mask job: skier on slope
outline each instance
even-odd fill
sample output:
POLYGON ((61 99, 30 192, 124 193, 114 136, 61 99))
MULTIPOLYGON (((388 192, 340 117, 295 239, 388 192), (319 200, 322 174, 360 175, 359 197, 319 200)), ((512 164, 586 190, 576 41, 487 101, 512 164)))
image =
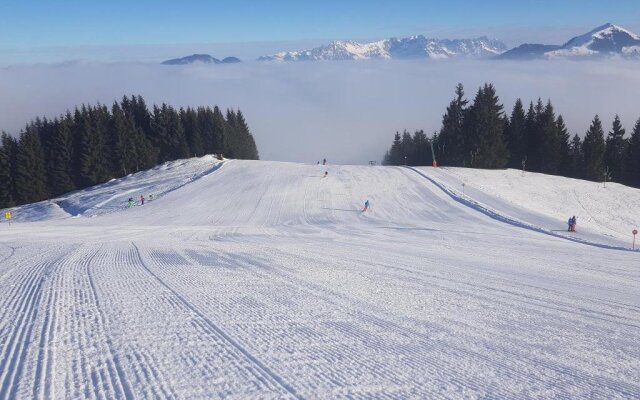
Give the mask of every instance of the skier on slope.
POLYGON ((323 165, 326 165, 327 161, 325 157, 323 160, 323 165))
POLYGON ((364 208, 363 208, 362 212, 365 212, 369 210, 370 205, 369 200, 366 200, 364 204, 364 208))
POLYGON ((328 171, 325 171, 324 176, 323 174, 322 178, 326 178, 328 175, 328 171))
POLYGON ((144 205, 144 200, 145 200, 143 195, 141 193, 140 197, 140 201, 141 205, 144 205))
POLYGON ((134 204, 133 198, 131 196, 128 200, 128 208, 131 208, 134 204))

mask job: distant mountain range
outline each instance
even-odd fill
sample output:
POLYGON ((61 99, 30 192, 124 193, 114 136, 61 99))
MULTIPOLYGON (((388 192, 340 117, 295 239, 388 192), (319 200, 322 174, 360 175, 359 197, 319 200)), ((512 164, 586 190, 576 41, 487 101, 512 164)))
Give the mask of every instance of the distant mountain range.
MULTIPOLYGON (((455 58, 524 60, 539 59, 589 59, 612 58, 640 59, 640 36, 616 25, 607 23, 587 33, 573 38, 561 45, 531 44, 524 44, 509 50, 502 41, 484 36, 473 39, 442 39, 428 38, 422 35, 400 38, 391 38, 373 42, 363 43, 352 41, 334 41, 326 45, 306 50, 281 52, 271 55, 259 57, 257 61, 287 62, 306 61, 387 59, 451 59, 455 58)), ((239 58, 229 57, 219 60, 207 54, 195 54, 190 56, 164 61, 164 65, 182 65, 195 63, 216 64, 240 63, 239 58)))
POLYGON ((573 38, 561 45, 524 44, 501 54, 496 58, 521 60, 528 59, 550 59, 559 58, 582 59, 615 57, 632 58, 640 59, 640 36, 613 24, 607 23, 585 34, 573 38))
POLYGON ((506 45, 501 41, 484 37, 473 39, 434 39, 419 35, 401 39, 393 38, 367 43, 360 43, 352 41, 334 41, 327 45, 307 50, 300 51, 282 52, 271 55, 260 57, 258 61, 305 61, 383 59, 404 59, 419 58, 442 59, 461 57, 487 58, 501 54, 507 50, 506 45))
POLYGON ((183 65, 196 63, 213 64, 226 64, 239 63, 242 61, 235 57, 227 57, 221 60, 213 57, 207 54, 194 54, 189 56, 167 60, 161 63, 164 65, 183 65))

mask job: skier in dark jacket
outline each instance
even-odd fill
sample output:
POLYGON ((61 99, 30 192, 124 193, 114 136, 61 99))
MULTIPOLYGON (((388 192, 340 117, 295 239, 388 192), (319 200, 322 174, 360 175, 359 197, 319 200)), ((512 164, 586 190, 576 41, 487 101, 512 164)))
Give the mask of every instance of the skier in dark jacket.
POLYGON ((370 205, 369 200, 366 200, 364 204, 364 208, 363 208, 362 212, 365 212, 369 210, 370 205))

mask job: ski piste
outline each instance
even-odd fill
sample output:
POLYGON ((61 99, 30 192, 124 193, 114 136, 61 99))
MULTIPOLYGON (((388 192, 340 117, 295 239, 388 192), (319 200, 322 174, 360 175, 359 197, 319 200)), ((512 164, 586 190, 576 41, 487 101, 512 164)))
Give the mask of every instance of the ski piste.
POLYGON ((612 184, 602 191, 593 183, 537 174, 518 176, 519 171, 504 171, 331 165, 325 180, 316 164, 229 160, 221 162, 205 157, 166 163, 155 168, 44 202, 12 208, 12 225, 0 222, 0 398, 456 398, 639 398, 640 276, 638 253, 631 251, 630 228, 640 216, 638 191, 612 184), (129 197, 158 196, 143 206, 122 208, 129 197), (578 216, 578 230, 567 240, 566 223, 570 215, 578 216), (366 199, 375 212, 360 212, 366 199))

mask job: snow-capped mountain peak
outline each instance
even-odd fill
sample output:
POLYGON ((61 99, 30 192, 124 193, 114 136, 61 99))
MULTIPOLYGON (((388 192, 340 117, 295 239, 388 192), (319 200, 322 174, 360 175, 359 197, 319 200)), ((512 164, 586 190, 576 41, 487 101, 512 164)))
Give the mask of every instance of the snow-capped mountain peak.
POLYGON ((640 40, 640 36, 637 35, 625 29, 611 23, 607 23, 594 29, 588 33, 572 38, 562 46, 566 48, 571 47, 587 46, 599 40, 600 41, 614 39, 617 37, 628 38, 635 40, 640 40))
POLYGON ((625 54, 629 53, 629 48, 634 48, 640 45, 640 36, 637 35, 625 29, 610 23, 600 26, 585 34, 573 38, 564 44, 561 48, 550 53, 549 57, 568 56, 603 56, 613 54, 625 54))
POLYGON ((557 58, 568 58, 577 59, 611 57, 617 57, 634 58, 640 55, 640 36, 614 24, 607 23, 579 36, 574 37, 562 45, 525 44, 510 50, 499 57, 505 59, 557 58))
POLYGON ((506 46, 500 41, 483 37, 472 39, 440 39, 426 38, 423 34, 399 39, 395 37, 378 41, 363 43, 352 41, 333 41, 327 45, 314 48, 309 50, 282 52, 267 56, 259 57, 260 61, 299 61, 383 59, 424 58, 439 59, 459 57, 466 57, 485 58, 497 55, 507 50, 506 46))

